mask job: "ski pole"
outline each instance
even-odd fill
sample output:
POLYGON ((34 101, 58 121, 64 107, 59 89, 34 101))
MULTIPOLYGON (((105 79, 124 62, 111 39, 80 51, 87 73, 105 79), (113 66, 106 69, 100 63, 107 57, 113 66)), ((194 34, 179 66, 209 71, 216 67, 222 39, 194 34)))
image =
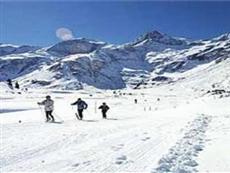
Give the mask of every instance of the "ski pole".
MULTIPOLYGON (((41 112, 41 115, 44 116, 44 114, 42 109, 40 105, 38 105, 39 108, 41 112)), ((45 119, 45 121, 46 121, 46 120, 45 119)))
POLYGON ((74 109, 72 105, 71 106, 71 107, 74 112, 74 109))
POLYGON ((77 118, 79 121, 80 119, 78 113, 76 112, 75 111, 72 105, 71 106, 71 107, 73 111, 73 112, 77 118))
POLYGON ((72 105, 71 106, 72 110, 75 115, 76 113, 72 105))
POLYGON ((38 106, 40 110, 42 115, 43 115, 43 113, 42 109, 40 105, 38 105, 38 106))

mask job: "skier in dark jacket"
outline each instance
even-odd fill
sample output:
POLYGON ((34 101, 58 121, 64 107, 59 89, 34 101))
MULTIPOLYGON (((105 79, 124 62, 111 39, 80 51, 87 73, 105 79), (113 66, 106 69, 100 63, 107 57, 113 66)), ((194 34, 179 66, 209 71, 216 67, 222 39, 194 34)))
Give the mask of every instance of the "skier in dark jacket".
POLYGON ((88 106, 87 103, 80 98, 78 98, 78 100, 70 105, 74 106, 72 105, 77 105, 78 113, 79 114, 75 116, 79 116, 79 119, 82 120, 83 118, 83 111, 85 108, 86 110, 88 106))
POLYGON ((11 79, 7 79, 7 84, 10 89, 14 89, 13 88, 12 80, 11 79))
POLYGON ((109 109, 110 109, 108 105, 104 102, 101 106, 100 105, 98 109, 101 109, 102 112, 102 116, 105 120, 107 117, 107 115, 106 114, 109 109))
POLYGON ((16 89, 20 89, 19 83, 16 81, 15 83, 15 87, 16 89))
POLYGON ((50 121, 51 119, 53 123, 55 121, 53 116, 52 114, 54 107, 54 102, 49 95, 47 97, 46 95, 46 100, 42 101, 43 102, 38 102, 38 105, 44 105, 44 107, 46 115, 46 122, 50 121))

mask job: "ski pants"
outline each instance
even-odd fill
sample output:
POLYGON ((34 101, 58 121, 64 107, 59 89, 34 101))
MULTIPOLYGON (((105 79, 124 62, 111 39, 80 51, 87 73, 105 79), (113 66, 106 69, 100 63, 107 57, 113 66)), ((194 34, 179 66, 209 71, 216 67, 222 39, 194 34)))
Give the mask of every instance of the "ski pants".
POLYGON ((78 114, 80 119, 83 119, 83 109, 78 109, 78 114))
POLYGON ((107 117, 106 112, 108 111, 102 111, 102 117, 106 119, 107 117))
POLYGON ((49 121, 51 118, 53 122, 54 120, 54 118, 52 114, 52 111, 45 111, 46 115, 46 121, 49 121))

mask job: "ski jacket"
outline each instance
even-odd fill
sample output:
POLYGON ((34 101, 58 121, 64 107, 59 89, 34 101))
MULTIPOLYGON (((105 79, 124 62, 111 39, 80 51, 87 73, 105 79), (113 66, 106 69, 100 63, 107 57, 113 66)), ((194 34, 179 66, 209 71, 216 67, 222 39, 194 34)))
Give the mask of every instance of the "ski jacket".
POLYGON ((54 101, 50 99, 49 100, 45 100, 37 104, 42 105, 46 106, 44 107, 45 111, 53 111, 54 107, 54 101))
POLYGON ((104 112, 108 111, 109 110, 109 106, 107 105, 102 105, 98 108, 100 109, 104 112))
POLYGON ((81 100, 79 102, 79 100, 75 102, 70 105, 77 105, 77 109, 80 110, 87 109, 88 106, 85 101, 81 100))

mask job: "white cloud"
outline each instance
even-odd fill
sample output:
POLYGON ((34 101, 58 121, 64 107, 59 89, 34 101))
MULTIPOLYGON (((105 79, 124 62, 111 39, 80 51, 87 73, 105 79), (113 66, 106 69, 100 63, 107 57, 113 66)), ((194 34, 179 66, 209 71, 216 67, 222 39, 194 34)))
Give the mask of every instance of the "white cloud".
POLYGON ((72 31, 67 28, 58 28, 56 31, 56 35, 60 40, 64 41, 74 39, 74 37, 72 31))

